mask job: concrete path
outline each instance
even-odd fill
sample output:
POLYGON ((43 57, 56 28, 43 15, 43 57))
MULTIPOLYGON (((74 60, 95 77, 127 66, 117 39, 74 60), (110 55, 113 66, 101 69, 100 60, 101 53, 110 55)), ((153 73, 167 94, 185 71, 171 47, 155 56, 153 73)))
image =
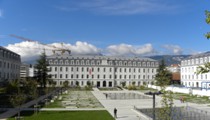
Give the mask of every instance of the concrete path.
MULTIPOLYGON (((116 100, 106 99, 106 97, 104 93, 130 93, 145 94, 138 91, 100 91, 96 89, 98 88, 94 88, 94 91, 92 91, 93 94, 101 103, 113 117, 114 115, 114 108, 117 108, 117 119, 115 120, 152 120, 134 109, 134 107, 139 108, 152 108, 153 102, 152 96, 151 99, 138 99, 120 100, 116 100)), ((192 103, 182 103, 178 100, 174 100, 174 104, 176 107, 187 106, 193 107, 199 109, 207 111, 210 113, 210 107, 206 107, 208 106, 206 104, 201 105, 192 103)), ((156 107, 161 107, 161 98, 160 96, 156 96, 156 107)))

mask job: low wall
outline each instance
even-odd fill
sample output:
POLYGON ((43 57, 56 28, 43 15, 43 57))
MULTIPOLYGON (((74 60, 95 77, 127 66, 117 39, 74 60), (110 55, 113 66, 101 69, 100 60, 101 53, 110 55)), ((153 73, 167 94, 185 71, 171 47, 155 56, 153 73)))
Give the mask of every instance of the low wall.
MULTIPOLYGON (((171 90, 169 91, 175 92, 189 94, 197 95, 204 96, 210 96, 210 90, 203 90, 205 89, 201 90, 188 88, 182 87, 183 88, 179 87, 175 87, 169 86, 165 88, 167 89, 165 90, 171 90)), ((159 90, 162 89, 158 86, 152 85, 148 85, 149 88, 151 88, 159 90)))

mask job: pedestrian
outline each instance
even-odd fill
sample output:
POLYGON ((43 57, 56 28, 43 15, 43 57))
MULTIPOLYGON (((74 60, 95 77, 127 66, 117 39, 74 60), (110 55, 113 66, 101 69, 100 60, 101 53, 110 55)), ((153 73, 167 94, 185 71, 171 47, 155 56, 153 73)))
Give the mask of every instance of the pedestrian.
POLYGON ((117 110, 118 109, 114 108, 114 117, 117 118, 117 110))
POLYGON ((182 104, 182 96, 180 96, 180 101, 182 104))
POLYGON ((109 94, 105 93, 106 98, 107 100, 108 95, 109 94))

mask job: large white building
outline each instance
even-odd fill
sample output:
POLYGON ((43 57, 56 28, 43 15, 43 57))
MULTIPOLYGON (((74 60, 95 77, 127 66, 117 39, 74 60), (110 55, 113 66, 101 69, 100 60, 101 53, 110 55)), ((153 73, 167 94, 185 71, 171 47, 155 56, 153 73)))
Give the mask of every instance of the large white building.
POLYGON ((136 86, 143 85, 143 82, 148 83, 152 82, 153 81, 156 74, 157 69, 159 65, 158 61, 156 61, 152 59, 147 58, 129 57, 118 57, 102 56, 68 55, 54 55, 46 57, 49 64, 50 74, 52 75, 52 79, 55 81, 57 86, 62 86, 63 82, 65 81, 69 81, 70 86, 74 86, 76 85, 76 81, 78 81, 79 85, 82 86, 86 86, 88 81, 90 81, 91 82, 93 86, 102 87, 113 87, 119 85, 121 85, 123 81, 127 85, 131 84, 135 84, 136 86))
POLYGON ((210 73, 200 74, 196 74, 197 69, 199 69, 196 67, 204 65, 204 63, 210 62, 210 52, 208 52, 206 53, 200 54, 191 56, 186 59, 182 60, 181 63, 181 84, 185 85, 187 87, 196 87, 209 88, 210 86, 210 73))
POLYGON ((31 65, 24 63, 22 63, 20 67, 20 78, 23 79, 27 79, 25 78, 29 77, 29 66, 31 65))
POLYGON ((0 82, 8 81, 10 80, 19 79, 20 77, 20 71, 21 59, 19 54, 18 56, 18 54, 11 51, 5 48, 0 46, 0 82))

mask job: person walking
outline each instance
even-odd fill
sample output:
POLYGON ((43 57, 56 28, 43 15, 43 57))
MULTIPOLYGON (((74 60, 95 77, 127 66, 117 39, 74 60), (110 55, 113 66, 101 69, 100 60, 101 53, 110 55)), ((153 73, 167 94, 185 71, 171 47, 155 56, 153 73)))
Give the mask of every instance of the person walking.
POLYGON ((114 108, 114 117, 117 118, 117 110, 118 109, 114 108))

